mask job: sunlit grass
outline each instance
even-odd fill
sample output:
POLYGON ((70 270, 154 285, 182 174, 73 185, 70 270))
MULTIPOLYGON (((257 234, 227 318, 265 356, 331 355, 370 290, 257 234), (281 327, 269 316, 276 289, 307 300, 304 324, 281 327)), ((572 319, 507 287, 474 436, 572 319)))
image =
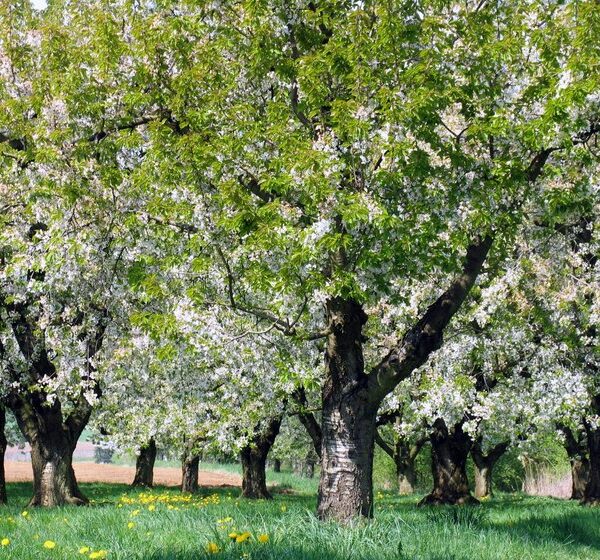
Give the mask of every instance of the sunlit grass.
POLYGON ((318 522, 314 516, 316 481, 300 479, 288 473, 274 474, 286 482, 272 501, 241 501, 235 489, 204 489, 198 496, 181 496, 177 489, 158 488, 151 491, 132 491, 125 485, 83 484, 83 489, 93 501, 92 506, 82 508, 24 509, 31 490, 28 484, 9 484, 11 504, 0 510, 0 544, 0 557, 21 560, 42 558, 69 559, 99 558, 120 559, 194 559, 209 558, 267 560, 382 560, 565 559, 600 559, 600 512, 565 501, 517 496, 505 496, 488 502, 470 513, 465 510, 457 513, 451 509, 420 509, 415 507, 418 497, 399 498, 392 493, 377 493, 375 520, 348 527, 318 522), (56 543, 53 547, 43 546, 48 542, 56 543))

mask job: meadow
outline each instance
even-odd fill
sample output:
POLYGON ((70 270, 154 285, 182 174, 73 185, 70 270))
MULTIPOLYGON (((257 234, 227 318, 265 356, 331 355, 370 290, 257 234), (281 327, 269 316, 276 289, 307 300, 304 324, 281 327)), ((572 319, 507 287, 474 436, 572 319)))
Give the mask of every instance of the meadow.
POLYGON ((393 492, 376 492, 375 520, 345 527, 332 523, 322 523, 315 520, 316 480, 307 480, 288 473, 269 473, 270 484, 276 484, 273 501, 238 500, 239 488, 203 488, 198 495, 184 496, 175 488, 158 487, 148 491, 133 491, 125 485, 107 484, 83 484, 82 489, 93 501, 91 506, 43 509, 25 508, 31 492, 29 483, 8 484, 10 504, 0 510, 0 558, 20 560, 37 559, 92 559, 195 560, 205 558, 260 560, 496 560, 504 559, 549 560, 600 559, 600 510, 582 507, 569 501, 505 493, 476 507, 416 508, 419 496, 399 497, 393 492))

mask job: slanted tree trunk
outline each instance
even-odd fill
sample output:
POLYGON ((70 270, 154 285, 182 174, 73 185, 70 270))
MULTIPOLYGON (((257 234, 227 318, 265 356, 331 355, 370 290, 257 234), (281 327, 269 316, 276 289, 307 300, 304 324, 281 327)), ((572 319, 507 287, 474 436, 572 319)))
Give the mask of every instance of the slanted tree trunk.
POLYGON ((282 420, 282 416, 280 415, 271 419, 266 429, 260 432, 255 431, 255 434, 250 443, 241 450, 242 474, 242 497, 250 499, 271 499, 272 497, 268 491, 266 484, 266 463, 268 454, 279 432, 282 420))
POLYGON ((156 444, 153 437, 143 446, 142 446, 136 460, 136 469, 134 479, 131 485, 133 487, 146 487, 151 488, 153 485, 153 478, 154 468, 157 452, 156 444))
MULTIPOLYGON (((584 423, 586 432, 589 455, 589 476, 585 488, 582 503, 586 505, 600 505, 600 428, 586 422, 584 423)), ((592 400, 592 411, 596 414, 600 414, 600 395, 596 395, 592 400)))
POLYGON ((5 434, 5 425, 6 423, 5 410, 4 406, 0 405, 0 504, 6 504, 7 502, 6 484, 5 477, 5 468, 4 463, 7 441, 5 434))
POLYGON ((198 453, 185 456, 182 462, 182 487, 181 489, 183 493, 196 493, 199 488, 199 467, 200 457, 198 453))
POLYGON ((280 473, 281 471, 281 460, 279 459, 274 459, 273 462, 273 471, 277 473, 280 473))
POLYGON ((508 447, 508 442, 503 442, 495 446, 486 454, 483 453, 481 438, 478 438, 473 444, 471 451, 471 455, 475 466, 475 497, 479 499, 493 497, 492 477, 494 467, 499 459, 506 451, 508 447))
POLYGON ((466 464, 471 445, 470 437, 462 430, 462 423, 455 424, 453 431, 449 431, 444 421, 438 418, 434 423, 431 435, 432 455, 432 470, 434 486, 432 492, 421 500, 420 505, 467 504, 477 504, 478 502, 470 493, 466 470, 466 464))
POLYGON ((34 494, 28 506, 58 506, 68 504, 80 505, 88 503, 87 498, 79 491, 72 465, 73 453, 79 437, 89 418, 92 409, 83 399, 67 419, 63 421, 61 406, 57 399, 49 406, 43 393, 35 392, 27 395, 12 398, 11 407, 21 430, 31 447, 31 456, 34 494))

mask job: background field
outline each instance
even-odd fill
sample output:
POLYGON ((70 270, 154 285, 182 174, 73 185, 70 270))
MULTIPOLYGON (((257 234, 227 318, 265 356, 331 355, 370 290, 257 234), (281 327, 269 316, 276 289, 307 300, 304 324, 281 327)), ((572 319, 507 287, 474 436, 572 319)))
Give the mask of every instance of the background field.
MULTIPOLYGON (((70 507, 47 510, 23 510, 32 490, 28 483, 9 483, 10 505, 0 511, 0 539, 8 538, 11 544, 0 548, 0 557, 18 560, 37 559, 83 559, 91 553, 106 550, 108 559, 176 559, 189 560, 203 558, 286 560, 382 560, 565 559, 600 559, 600 511, 562 500, 504 494, 476 508, 451 508, 423 509, 414 507, 420 496, 400 498, 392 491, 376 492, 376 520, 347 528, 317 522, 314 516, 316 480, 303 479, 292 474, 268 472, 270 484, 276 484, 273 502, 237 500, 238 490, 234 488, 203 488, 200 496, 182 497, 176 488, 159 487, 149 492, 132 491, 124 484, 82 484, 83 491, 94 501, 91 507, 81 508, 70 507), (227 535, 251 531, 252 537, 242 543, 236 543, 227 535), (207 543, 215 543, 220 552, 210 556, 206 550, 207 543), (268 535, 269 541, 263 545, 256 540, 257 535, 268 535), (51 550, 42 545, 49 540, 57 544, 51 550), (83 547, 90 547, 84 555, 78 551, 83 547)), ((235 473, 237 466, 227 466, 224 471, 235 473)))

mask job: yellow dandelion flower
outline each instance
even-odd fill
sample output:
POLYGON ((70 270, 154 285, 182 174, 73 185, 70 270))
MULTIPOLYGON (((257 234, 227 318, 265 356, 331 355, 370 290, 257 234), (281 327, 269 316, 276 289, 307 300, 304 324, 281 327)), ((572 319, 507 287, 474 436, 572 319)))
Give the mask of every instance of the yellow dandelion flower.
POLYGON ((21 514, 22 517, 27 518, 29 516, 29 512, 27 511, 23 511, 21 514))
POLYGON ((150 511, 154 511, 156 510, 156 506, 153 504, 152 504, 148 506, 148 510, 150 511))
POLYGON ((46 540, 43 544, 43 547, 47 549, 53 549, 56 547, 56 543, 55 542, 50 540, 46 540))
POLYGON ((263 544, 268 542, 269 540, 269 536, 266 534, 261 534, 257 536, 257 538, 258 542, 263 543, 263 544))
POLYGON ((133 522, 128 522, 127 526, 129 530, 130 529, 131 529, 135 527, 135 523, 133 522))
POLYGON ((133 517, 139 515, 140 511, 141 510, 137 509, 133 511, 132 510, 131 515, 133 517))
POLYGON ((251 537, 251 533, 247 531, 241 534, 236 537, 236 543, 242 543, 249 539, 251 537))
POLYGON ((82 554, 86 554, 90 552, 90 547, 86 546, 83 546, 79 548, 79 553, 82 554))
POLYGON ((93 552, 88 556, 92 560, 102 560, 107 558, 108 551, 104 550, 100 550, 98 551, 93 552))
POLYGON ((280 511, 285 513, 287 510, 287 506, 284 504, 282 504, 280 509, 282 510, 280 511))
POLYGON ((220 550, 219 546, 214 542, 209 542, 206 547, 206 549, 207 553, 211 554, 215 554, 219 552, 220 550))
POLYGON ((0 541, 0 545, 3 547, 7 547, 6 546, 10 545, 10 539, 6 538, 4 538, 0 541))
POLYGON ((235 532, 230 532, 228 536, 232 539, 236 539, 238 536, 239 535, 235 532))

